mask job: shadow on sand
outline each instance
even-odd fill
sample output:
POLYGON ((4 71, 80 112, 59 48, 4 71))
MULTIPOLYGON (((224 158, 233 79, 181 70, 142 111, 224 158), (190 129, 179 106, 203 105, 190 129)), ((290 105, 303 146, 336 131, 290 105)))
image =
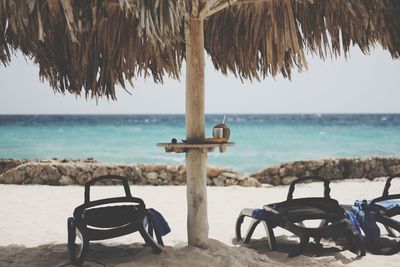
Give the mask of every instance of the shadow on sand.
MULTIPOLYGON (((16 246, 12 245, 8 246, 0 247, 0 266, 22 266, 27 267, 25 266, 43 267, 47 266, 52 267, 71 266, 67 252, 67 248, 66 244, 51 244, 35 247, 30 247, 16 246)), ((107 246, 99 243, 94 243, 90 245, 90 250, 87 259, 83 265, 88 267, 113 266, 124 263, 133 262, 138 254, 152 254, 152 249, 139 244, 107 246)))
MULTIPOLYGON (((131 267, 136 266, 187 266, 194 267, 219 266, 223 267, 240 266, 251 266, 255 267, 272 266, 341 266, 346 265, 358 259, 352 252, 345 251, 331 243, 323 243, 329 247, 311 246, 301 255, 294 258, 288 257, 288 253, 297 246, 298 240, 285 236, 277 236, 278 251, 268 251, 265 239, 252 240, 249 245, 229 246, 217 240, 210 239, 208 251, 184 245, 178 245, 174 247, 167 246, 161 254, 155 255, 150 247, 145 247, 140 242, 127 245, 107 245, 99 243, 91 243, 88 256, 83 266, 91 267, 114 266, 118 265, 131 267)), ((0 247, 0 266, 23 267, 27 266, 38 267, 58 267, 71 266, 67 253, 66 244, 49 244, 36 247, 13 246, 13 245, 0 247)))
POLYGON ((292 236, 280 235, 282 236, 276 236, 277 246, 276 251, 269 251, 267 245, 267 238, 256 239, 252 239, 249 244, 242 244, 241 246, 257 251, 260 254, 266 254, 271 260, 288 265, 299 266, 300 261, 302 266, 316 265, 323 266, 340 266, 348 264, 361 258, 349 251, 345 251, 346 244, 344 240, 337 240, 336 242, 324 240, 323 244, 317 244, 310 241, 310 245, 304 250, 302 254, 296 257, 292 258, 287 255, 295 250, 299 244, 299 238, 292 236))

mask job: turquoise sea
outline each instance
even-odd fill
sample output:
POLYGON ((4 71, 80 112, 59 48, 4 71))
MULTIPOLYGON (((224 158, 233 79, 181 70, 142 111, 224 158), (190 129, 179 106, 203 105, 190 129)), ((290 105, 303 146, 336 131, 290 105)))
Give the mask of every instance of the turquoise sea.
MULTIPOLYGON (((213 152, 209 154, 208 164, 233 168, 246 172, 253 172, 271 165, 288 161, 338 157, 400 156, 400 114, 370 114, 332 115, 311 114, 307 115, 227 115, 226 122, 231 130, 230 141, 236 142, 236 146, 228 149, 226 153, 213 152)), ((165 153, 163 149, 155 146, 159 142, 168 142, 172 138, 185 139, 184 115, 0 115, 0 158, 82 158, 93 157, 102 162, 123 163, 184 163, 184 154, 165 153)), ((223 115, 207 115, 206 120, 206 134, 211 137, 212 127, 223 119, 223 115)))

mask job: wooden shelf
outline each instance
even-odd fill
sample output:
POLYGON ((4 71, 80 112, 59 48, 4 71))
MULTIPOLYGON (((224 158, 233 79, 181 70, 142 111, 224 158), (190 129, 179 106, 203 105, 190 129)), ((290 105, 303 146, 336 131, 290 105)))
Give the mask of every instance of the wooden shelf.
POLYGON ((201 143, 197 144, 185 143, 157 143, 158 148, 159 147, 164 147, 166 152, 185 153, 189 150, 192 149, 202 149, 204 152, 209 153, 207 152, 212 152, 218 147, 221 153, 225 152, 227 147, 229 146, 233 146, 236 144, 233 142, 227 142, 225 143, 201 143))

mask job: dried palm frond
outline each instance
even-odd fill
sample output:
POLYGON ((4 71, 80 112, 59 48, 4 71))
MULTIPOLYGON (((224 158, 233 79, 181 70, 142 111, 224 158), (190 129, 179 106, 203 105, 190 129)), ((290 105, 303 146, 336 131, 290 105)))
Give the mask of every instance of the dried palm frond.
POLYGON ((60 0, 12 0, 0 2, 0 59, 5 65, 10 59, 10 50, 19 49, 27 56, 32 58, 39 65, 41 77, 48 80, 51 86, 56 90, 64 93, 66 90, 72 93, 80 94, 81 90, 85 90, 85 95, 95 97, 104 95, 116 99, 114 87, 118 83, 125 87, 125 80, 131 80, 138 75, 147 76, 151 74, 156 82, 160 82, 165 74, 169 75, 175 78, 179 77, 183 54, 181 47, 182 37, 180 33, 185 6, 183 1, 150 0, 131 1, 125 0, 120 2, 83 0, 82 1, 60 0))
POLYGON ((0 60, 5 66, 11 59, 11 54, 18 49, 26 56, 32 58, 39 66, 41 77, 47 80, 56 91, 80 94, 83 90, 87 97, 105 96, 116 99, 115 85, 120 84, 124 89, 126 80, 131 83, 139 76, 151 76, 155 82, 161 82, 165 75, 179 79, 185 54, 184 20, 187 14, 208 14, 205 23, 205 48, 216 68, 225 73, 231 72, 243 79, 259 79, 280 74, 290 79, 292 69, 302 70, 306 68, 305 53, 315 54, 324 59, 331 56, 347 55, 350 47, 356 45, 366 54, 377 44, 389 51, 393 58, 400 58, 400 1, 395 0, 199 0, 196 5, 186 0, 112 0, 108 1, 94 0, 2 0, 0 4, 0 60))
POLYGON ((365 53, 369 52, 370 48, 377 44, 390 51, 393 58, 398 58, 400 54, 400 1, 392 0, 297 0, 269 0, 257 3, 239 4, 233 5, 214 14, 206 22, 206 48, 211 57, 216 68, 227 74, 228 70, 243 78, 264 78, 269 74, 276 76, 279 72, 285 77, 290 77, 292 68, 304 69, 306 65, 305 52, 316 54, 324 59, 328 56, 338 56, 342 53, 346 56, 351 45, 357 45, 365 53))

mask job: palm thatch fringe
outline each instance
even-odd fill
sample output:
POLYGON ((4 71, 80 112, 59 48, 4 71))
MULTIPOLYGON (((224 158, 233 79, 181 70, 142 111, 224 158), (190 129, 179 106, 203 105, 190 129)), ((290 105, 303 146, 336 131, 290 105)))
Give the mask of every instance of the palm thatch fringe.
POLYGON ((41 77, 48 80, 50 84, 54 89, 63 93, 67 90, 72 93, 79 94, 85 89, 85 95, 93 97, 104 96, 116 98, 114 87, 118 83, 125 87, 125 80, 130 81, 138 75, 147 76, 151 74, 156 82, 161 82, 165 74, 178 79, 184 52, 180 47, 183 41, 181 33, 182 21, 182 16, 185 12, 184 1, 153 0, 123 1, 100 1, 84 0, 80 1, 62 0, 12 0, 0 2, 0 60, 5 64, 9 62, 11 51, 18 49, 39 64, 41 77))
POLYGON ((396 0, 228 0, 200 0, 193 6, 192 1, 180 0, 113 0, 109 1, 91 0, 0 0, 0 61, 6 65, 11 59, 11 55, 16 49, 39 64, 41 78, 48 80, 56 91, 78 94, 84 93, 87 98, 103 96, 116 99, 115 85, 120 84, 124 89, 126 80, 131 83, 139 76, 151 76, 155 82, 161 82, 165 75, 179 79, 185 54, 184 20, 188 13, 205 17, 205 48, 217 69, 224 73, 231 72, 243 79, 260 79, 281 74, 289 79, 293 69, 303 70, 307 67, 304 53, 310 53, 323 58, 347 55, 350 47, 356 45, 366 54, 376 45, 380 45, 390 53, 393 58, 400 58, 400 1, 396 0))
POLYGON ((305 0, 301 1, 289 0, 270 0, 257 3, 232 5, 213 15, 206 22, 206 48, 211 57, 216 68, 227 74, 228 70, 243 78, 264 78, 270 74, 274 76, 280 73, 285 77, 290 77, 292 69, 296 67, 301 71, 306 65, 304 53, 308 52, 320 56, 323 60, 328 56, 338 56, 342 53, 346 56, 351 45, 356 45, 365 53, 369 52, 370 48, 378 44, 389 51, 393 58, 400 58, 400 1, 392 0, 368 0, 364 1, 330 0, 305 0))

